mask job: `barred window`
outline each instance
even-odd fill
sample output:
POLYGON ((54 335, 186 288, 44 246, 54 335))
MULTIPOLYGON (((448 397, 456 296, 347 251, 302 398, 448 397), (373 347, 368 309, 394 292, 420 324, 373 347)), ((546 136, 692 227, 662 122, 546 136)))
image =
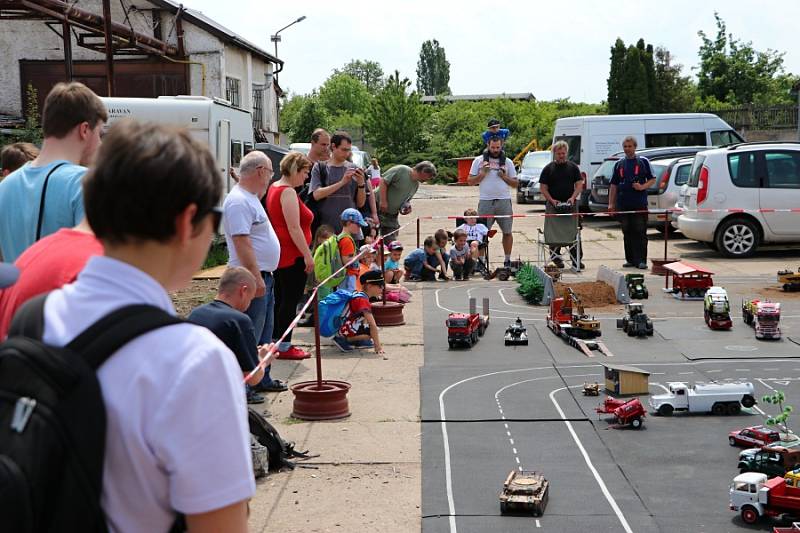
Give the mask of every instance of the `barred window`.
POLYGON ((230 102, 232 106, 237 107, 241 107, 240 80, 234 78, 226 77, 226 99, 230 102))
POLYGON ((263 122, 264 90, 265 90, 264 86, 258 85, 253 85, 252 106, 252 110, 253 126, 255 130, 259 130, 263 129, 263 122))

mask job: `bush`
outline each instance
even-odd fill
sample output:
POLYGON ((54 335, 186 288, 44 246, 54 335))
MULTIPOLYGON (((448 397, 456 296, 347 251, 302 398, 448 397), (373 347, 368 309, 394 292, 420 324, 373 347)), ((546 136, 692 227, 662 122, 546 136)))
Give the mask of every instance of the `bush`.
POLYGON ((226 242, 224 236, 219 235, 214 238, 205 261, 203 264, 202 269, 206 269, 227 264, 229 257, 226 242))
POLYGON ((544 287, 541 281, 535 272, 533 267, 529 262, 522 265, 516 276, 516 280, 519 284, 516 291, 530 304, 538 305, 543 296, 544 287))

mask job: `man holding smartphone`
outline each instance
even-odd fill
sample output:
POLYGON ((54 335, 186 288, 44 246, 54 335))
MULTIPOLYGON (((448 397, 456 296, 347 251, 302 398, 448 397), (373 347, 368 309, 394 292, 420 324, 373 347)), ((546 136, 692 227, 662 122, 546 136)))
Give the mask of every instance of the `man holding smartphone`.
POLYGON ((311 173, 310 190, 317 205, 316 212, 318 216, 319 223, 331 226, 336 234, 342 231, 341 213, 348 208, 362 209, 366 201, 366 177, 364 171, 347 160, 352 150, 352 140, 346 132, 337 132, 331 138, 331 158, 326 162, 321 161, 315 164, 311 173))

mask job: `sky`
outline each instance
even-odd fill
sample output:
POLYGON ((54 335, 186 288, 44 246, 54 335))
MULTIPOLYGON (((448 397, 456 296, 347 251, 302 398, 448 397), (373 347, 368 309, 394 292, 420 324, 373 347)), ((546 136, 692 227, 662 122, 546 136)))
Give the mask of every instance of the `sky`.
POLYGON ((450 66, 450 86, 452 94, 531 93, 540 101, 567 97, 573 101, 598 102, 606 99, 610 48, 618 36, 630 45, 643 37, 648 44, 666 47, 689 75, 698 64, 699 29, 713 38, 716 34, 714 11, 718 12, 735 38, 752 42, 757 50, 771 49, 786 52, 784 59, 787 71, 800 74, 800 49, 797 45, 800 2, 764 0, 758 3, 740 0, 716 1, 691 0, 606 2, 583 0, 564 2, 502 0, 493 2, 420 0, 325 2, 313 0, 295 3, 270 0, 182 0, 185 6, 201 11, 265 50, 275 53, 268 36, 304 14, 308 18, 282 32, 277 54, 286 64, 278 79, 283 90, 303 94, 320 86, 335 68, 340 68, 352 58, 378 61, 387 75, 397 70, 414 82, 421 43, 434 38, 444 47, 450 66))

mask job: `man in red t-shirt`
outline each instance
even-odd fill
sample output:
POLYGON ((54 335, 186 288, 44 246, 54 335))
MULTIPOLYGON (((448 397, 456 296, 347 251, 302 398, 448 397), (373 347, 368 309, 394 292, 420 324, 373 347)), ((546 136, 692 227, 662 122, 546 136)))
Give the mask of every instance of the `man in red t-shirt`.
POLYGON ((6 337, 13 316, 17 309, 28 300, 40 294, 54 290, 74 281, 90 257, 104 254, 103 246, 95 237, 85 219, 73 228, 65 228, 40 240, 25 250, 16 261, 15 265, 20 271, 20 276, 16 284, 0 292, 0 341, 6 337))

